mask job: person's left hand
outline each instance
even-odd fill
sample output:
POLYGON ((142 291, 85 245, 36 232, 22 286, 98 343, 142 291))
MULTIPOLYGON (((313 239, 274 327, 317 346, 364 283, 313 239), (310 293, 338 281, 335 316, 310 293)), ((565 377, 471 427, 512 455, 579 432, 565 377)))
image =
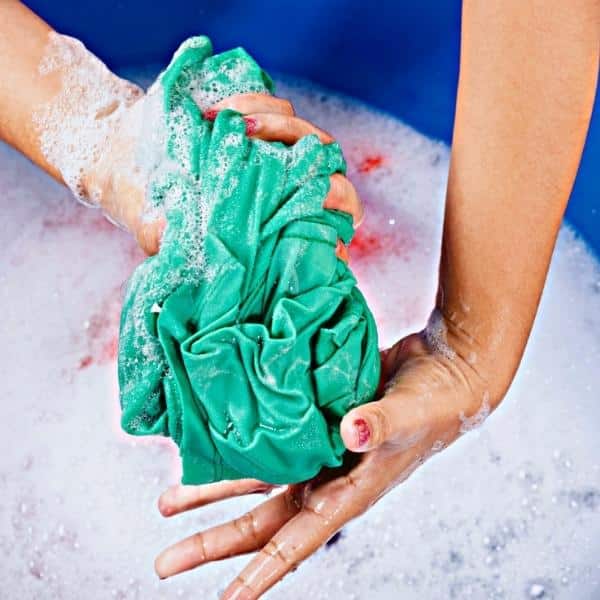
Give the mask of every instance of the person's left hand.
MULTIPOLYGON (((461 352, 444 352, 427 344, 425 335, 411 335, 382 354, 383 381, 387 381, 387 391, 380 400, 357 407, 345 415, 340 427, 345 446, 351 451, 343 468, 323 470, 314 480, 288 486, 239 518, 193 535, 164 550, 156 559, 155 568, 159 577, 165 578, 209 562, 257 551, 257 555, 226 589, 222 598, 251 600, 259 597, 325 543, 350 520, 362 514, 387 492, 404 480, 433 453, 445 447, 470 425, 474 425, 488 413, 488 395, 482 378, 461 357, 461 352)), ((195 486, 173 486, 159 497, 159 511, 167 517, 226 498, 259 492, 269 492, 275 487, 263 482, 248 479, 195 486)), ((448 335, 448 347, 461 347, 463 332, 448 335)))

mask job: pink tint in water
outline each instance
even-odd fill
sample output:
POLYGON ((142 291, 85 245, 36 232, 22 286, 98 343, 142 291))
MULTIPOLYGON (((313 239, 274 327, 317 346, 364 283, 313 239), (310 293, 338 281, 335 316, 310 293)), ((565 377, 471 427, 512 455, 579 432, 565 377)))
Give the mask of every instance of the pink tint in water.
POLYGON ((95 363, 99 365, 110 363, 116 359, 118 348, 118 333, 121 303, 120 296, 120 286, 112 289, 96 310, 84 321, 84 344, 86 352, 79 362, 79 369, 84 369, 95 363))

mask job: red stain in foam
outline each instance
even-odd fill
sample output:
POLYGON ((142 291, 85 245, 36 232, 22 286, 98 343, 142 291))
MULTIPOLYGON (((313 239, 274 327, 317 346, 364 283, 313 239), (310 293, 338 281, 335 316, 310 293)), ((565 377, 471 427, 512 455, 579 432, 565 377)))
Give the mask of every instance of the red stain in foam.
POLYGON ((372 254, 381 251, 383 247, 383 240, 381 235, 372 234, 365 230, 359 229, 354 236, 349 246, 352 257, 359 257, 372 254))
POLYGON ((410 253, 416 249, 417 245, 417 240, 414 232, 400 225, 386 226, 376 230, 372 224, 364 223, 356 232, 349 246, 350 256, 350 264, 353 260, 370 259, 374 260, 386 256, 393 256, 408 259, 410 253), (383 228, 389 227, 388 232, 383 228))
POLYGON ((93 357, 89 355, 87 355, 80 359, 80 361, 78 367, 81 370, 86 368, 92 364, 93 362, 93 357))
POLYGON ((118 329, 121 304, 120 299, 120 290, 117 286, 111 292, 84 324, 86 353, 80 360, 78 367, 81 371, 93 364, 101 365, 111 363, 116 359, 118 350, 118 329))
POLYGON ((118 352, 118 337, 114 336, 103 345, 100 357, 101 362, 111 362, 116 360, 118 352))
POLYGON ((380 168, 384 163, 384 156, 380 154, 373 154, 365 156, 359 164, 357 168, 358 172, 363 173, 369 173, 375 170, 380 168))

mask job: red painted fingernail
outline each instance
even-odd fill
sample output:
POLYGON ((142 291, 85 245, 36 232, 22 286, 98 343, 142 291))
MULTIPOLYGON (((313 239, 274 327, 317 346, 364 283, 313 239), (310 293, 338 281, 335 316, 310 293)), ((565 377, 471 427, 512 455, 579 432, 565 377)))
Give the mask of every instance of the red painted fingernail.
POLYGON ((218 111, 214 109, 208 109, 203 112, 203 116, 205 120, 211 121, 215 120, 218 114, 218 111))
POLYGON ((371 433, 369 427, 368 423, 363 419, 356 419, 353 424, 355 434, 355 438, 359 447, 363 446, 369 441, 371 433))
POLYGON ((256 131, 257 127, 257 122, 255 118, 248 117, 244 117, 244 119, 246 126, 246 135, 251 136, 256 131))

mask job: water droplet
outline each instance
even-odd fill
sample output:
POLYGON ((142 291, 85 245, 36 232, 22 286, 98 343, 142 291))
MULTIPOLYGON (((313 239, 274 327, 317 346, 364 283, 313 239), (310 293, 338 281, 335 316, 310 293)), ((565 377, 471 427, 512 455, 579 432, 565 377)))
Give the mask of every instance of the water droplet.
POLYGON ((532 583, 529 588, 528 592, 529 598, 544 598, 546 593, 546 589, 544 585, 540 583, 532 583))

